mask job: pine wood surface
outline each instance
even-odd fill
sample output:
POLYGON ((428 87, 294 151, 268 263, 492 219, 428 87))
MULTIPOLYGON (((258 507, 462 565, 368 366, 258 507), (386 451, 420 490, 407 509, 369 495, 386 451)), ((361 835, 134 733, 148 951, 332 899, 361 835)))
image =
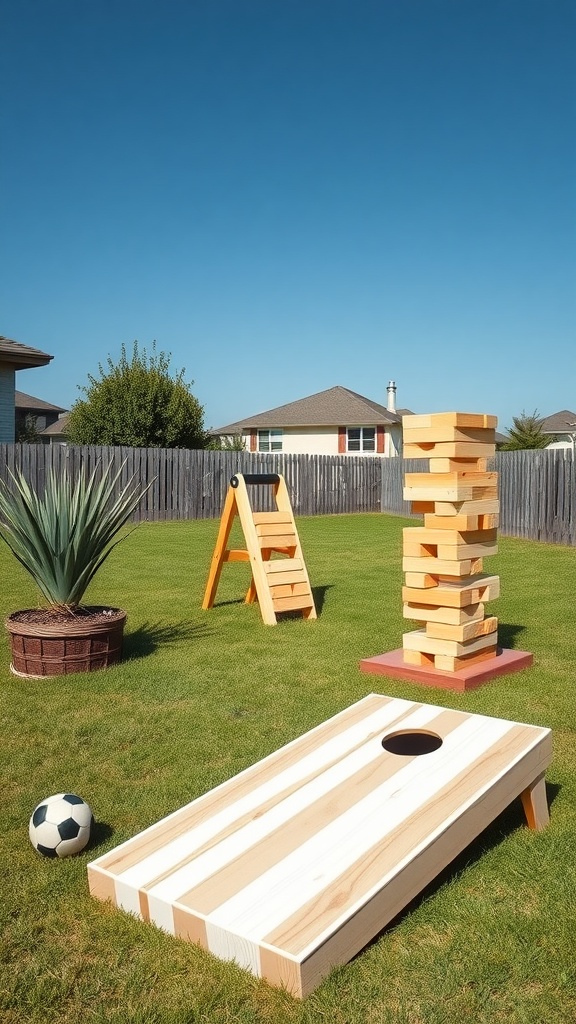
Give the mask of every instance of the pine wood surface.
POLYGON ((90 892, 203 947, 302 997, 313 989, 332 966, 349 960, 475 837, 506 806, 521 793, 530 827, 543 828, 548 818, 542 777, 552 755, 550 730, 380 695, 373 693, 88 865, 90 892), (432 734, 442 738, 440 749, 424 755, 389 753, 381 743, 390 734, 408 731, 432 734))

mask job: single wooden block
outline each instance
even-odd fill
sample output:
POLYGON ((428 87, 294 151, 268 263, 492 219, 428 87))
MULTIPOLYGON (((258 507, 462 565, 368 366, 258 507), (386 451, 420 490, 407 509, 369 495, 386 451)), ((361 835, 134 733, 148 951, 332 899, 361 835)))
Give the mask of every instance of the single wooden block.
POLYGON ((497 598, 500 592, 498 576, 490 576, 486 574, 481 574, 467 579, 446 581, 437 576, 435 587, 421 588, 409 583, 406 576, 406 586, 402 588, 402 600, 406 602, 427 603, 439 606, 460 608, 497 598))
POLYGON ((333 966, 348 962, 517 797, 529 790, 540 801, 538 783, 552 758, 550 730, 426 704, 372 694, 87 865, 91 893, 179 937, 192 941, 301 997, 312 991, 333 966))
POLYGON ((443 474, 453 472, 461 473, 464 472, 486 472, 488 467, 488 460, 479 458, 473 459, 443 458, 431 457, 429 461, 429 472, 432 474, 443 474))
POLYGON ((404 500, 415 501, 427 501, 455 503, 467 500, 490 499, 497 499, 497 473, 467 471, 459 473, 453 472, 432 474, 428 473, 406 473, 403 494, 404 500))
POLYGON ((435 514, 442 516, 474 515, 487 514, 494 514, 499 512, 499 502, 497 496, 489 498, 485 498, 465 500, 454 502, 448 502, 440 500, 434 502, 434 510, 435 514))
POLYGON ((497 422, 497 417, 489 414, 456 412, 450 412, 423 414, 405 414, 402 418, 403 430, 430 429, 447 426, 488 429, 496 430, 497 422))
MULTIPOLYGON (((466 545, 496 543, 497 537, 497 530, 459 530, 453 527, 437 529, 430 528, 425 525, 424 527, 408 527, 403 529, 403 542, 410 542, 425 545, 448 545, 456 547, 466 545)), ((451 523, 452 519, 447 516, 447 522, 451 523)))
POLYGON ((428 441, 419 443, 404 443, 402 452, 403 458, 434 458, 466 459, 491 458, 495 453, 495 443, 487 443, 462 441, 440 442, 432 442, 428 441))
POLYGON ((451 624, 426 619, 426 635, 432 638, 454 640, 461 642, 492 634, 497 631, 498 621, 496 617, 490 616, 483 619, 478 619, 459 624, 451 624))
POLYGON ((405 650, 404 653, 404 662, 407 664, 423 667, 424 666, 434 666, 434 655, 427 654, 419 651, 405 650))
POLYGON ((469 655, 462 656, 436 655, 434 660, 436 669, 443 671, 454 673, 464 669, 473 667, 483 662, 496 659, 498 651, 497 645, 494 645, 469 655))
POLYGON ((413 500, 412 503, 412 512, 416 514, 421 514, 434 513, 435 509, 435 501, 423 501, 413 500))
POLYGON ((411 542, 404 537, 402 550, 405 557, 416 558, 432 558, 437 556, 437 545, 433 544, 428 545, 411 542))
POLYGON ((498 550, 498 545, 494 542, 478 542, 476 543, 461 543, 455 546, 448 544, 442 544, 437 546, 437 557, 440 559, 458 559, 482 557, 487 557, 496 554, 498 550))
POLYGON ((435 576, 421 572, 407 572, 405 576, 405 582, 408 587, 427 590, 428 589, 438 587, 438 581, 435 576))
POLYGON ((463 608, 455 607, 445 607, 419 603, 408 602, 403 604, 403 617, 419 621, 444 623, 456 626, 484 620, 484 603, 471 604, 463 608))
POLYGON ((446 655, 452 657, 462 657, 470 654, 474 654, 486 648, 494 645, 495 641, 493 635, 483 636, 470 640, 460 641, 445 639, 438 639, 427 636, 425 628, 403 634, 403 650, 413 650, 436 655, 446 655))
POLYGON ((425 428, 411 428, 403 427, 403 445, 421 445, 427 443, 449 443, 454 442, 479 443, 492 446, 495 442, 495 430, 490 428, 485 429, 481 428, 446 426, 425 428))
POLYGON ((402 568, 405 573, 414 573, 425 569, 429 573, 437 575, 440 574, 455 577, 466 577, 478 571, 478 568, 473 568, 477 565, 477 560, 470 559, 456 560, 440 559, 429 556, 425 558, 421 557, 404 557, 402 560, 402 568))
POLYGON ((424 515, 424 527, 430 529, 448 531, 466 532, 489 531, 495 530, 499 524, 499 518, 498 514, 476 514, 472 515, 458 514, 451 516, 432 514, 428 513, 424 515))

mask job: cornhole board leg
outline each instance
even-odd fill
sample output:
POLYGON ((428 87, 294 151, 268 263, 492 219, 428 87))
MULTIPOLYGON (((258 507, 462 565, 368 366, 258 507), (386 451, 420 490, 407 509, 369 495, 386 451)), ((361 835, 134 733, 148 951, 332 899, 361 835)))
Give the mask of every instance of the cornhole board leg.
POLYGON ((523 807, 526 817, 528 826, 534 830, 540 830, 546 827, 549 822, 549 811, 546 792, 546 787, 544 775, 542 774, 528 787, 520 794, 523 807))

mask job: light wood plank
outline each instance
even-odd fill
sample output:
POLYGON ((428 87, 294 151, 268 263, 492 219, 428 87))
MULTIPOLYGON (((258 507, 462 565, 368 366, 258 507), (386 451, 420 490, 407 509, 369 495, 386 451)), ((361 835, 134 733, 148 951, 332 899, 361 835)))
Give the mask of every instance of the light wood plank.
POLYGON ((495 633, 498 626, 497 617, 491 616, 486 618, 459 624, 449 624, 428 619, 426 623, 426 635, 432 638, 452 640, 462 642, 495 633))
POLYGON ((474 654, 483 649, 494 645, 494 639, 492 635, 484 636, 461 642, 453 640, 432 638, 426 635, 424 628, 412 632, 403 634, 403 649, 408 650, 415 650, 436 655, 445 655, 453 657, 460 657, 470 654, 474 654))

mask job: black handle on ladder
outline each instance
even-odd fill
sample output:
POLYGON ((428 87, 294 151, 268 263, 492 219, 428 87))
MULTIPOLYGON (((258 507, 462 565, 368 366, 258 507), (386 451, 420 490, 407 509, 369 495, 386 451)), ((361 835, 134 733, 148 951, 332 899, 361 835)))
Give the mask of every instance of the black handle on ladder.
MULTIPOLYGON (((262 485, 279 483, 280 479, 278 474, 271 473, 265 474, 243 474, 243 478, 246 484, 262 485)), ((238 487, 239 481, 237 476, 232 476, 230 481, 231 486, 235 488, 238 487)))

